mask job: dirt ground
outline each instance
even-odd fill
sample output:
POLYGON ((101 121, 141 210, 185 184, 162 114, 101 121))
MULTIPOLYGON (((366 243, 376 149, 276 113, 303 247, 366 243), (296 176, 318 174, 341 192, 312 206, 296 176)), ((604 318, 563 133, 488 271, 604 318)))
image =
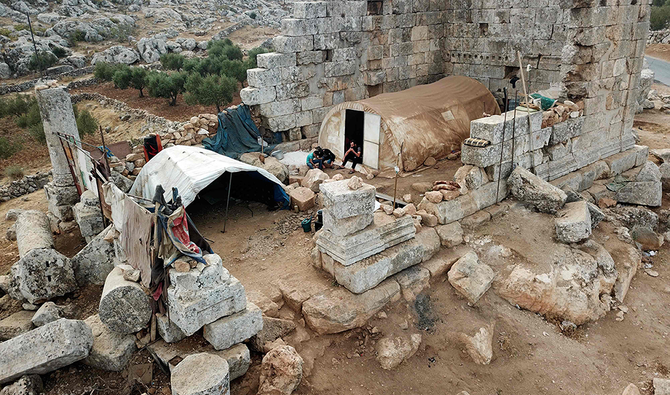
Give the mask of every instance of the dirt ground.
POLYGON ((646 47, 645 54, 652 57, 667 61, 670 61, 670 44, 654 44, 646 47))

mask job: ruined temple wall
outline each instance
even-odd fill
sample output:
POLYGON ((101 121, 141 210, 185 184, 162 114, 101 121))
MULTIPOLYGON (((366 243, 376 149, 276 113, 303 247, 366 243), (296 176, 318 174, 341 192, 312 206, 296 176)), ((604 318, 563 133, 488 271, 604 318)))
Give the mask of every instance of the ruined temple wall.
POLYGON ((293 18, 282 20, 282 34, 273 40, 275 53, 258 55, 258 68, 247 71, 249 86, 241 92, 242 100, 261 116, 263 127, 274 132, 284 132, 290 140, 313 137, 317 135, 324 116, 333 106, 343 102, 363 99, 384 92, 392 92, 435 81, 443 77, 445 72, 444 33, 445 2, 422 0, 404 0, 400 1, 360 1, 294 2, 293 18))

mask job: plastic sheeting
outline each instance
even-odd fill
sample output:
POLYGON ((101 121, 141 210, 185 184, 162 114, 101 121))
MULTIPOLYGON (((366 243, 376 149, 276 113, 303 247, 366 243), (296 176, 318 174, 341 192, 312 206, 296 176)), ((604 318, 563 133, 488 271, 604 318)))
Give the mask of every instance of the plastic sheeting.
MULTIPOLYGON (((207 139, 203 140, 203 146, 207 149, 229 157, 237 159, 241 154, 249 152, 259 152, 261 147, 259 144, 258 139, 261 135, 251 117, 248 106, 244 105, 229 108, 218 114, 219 121, 216 135, 207 139)), ((269 145, 264 148, 263 152, 270 152, 276 145, 269 145)))
POLYGON ((138 175, 129 193, 152 200, 157 185, 161 185, 165 190, 164 196, 167 201, 172 197, 172 187, 177 187, 185 208, 192 203, 200 192, 226 172, 232 173, 241 172, 254 172, 262 176, 258 178, 258 182, 270 182, 275 184, 274 191, 275 200, 282 206, 288 205, 289 199, 281 182, 274 176, 266 170, 247 164, 206 149, 190 146, 175 146, 165 149, 159 153, 144 166, 138 175))

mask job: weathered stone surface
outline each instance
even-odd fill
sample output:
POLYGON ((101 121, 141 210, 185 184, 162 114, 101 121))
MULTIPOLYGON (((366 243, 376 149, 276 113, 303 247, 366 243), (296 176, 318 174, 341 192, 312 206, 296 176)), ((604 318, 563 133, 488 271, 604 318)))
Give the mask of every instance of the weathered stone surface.
POLYGON ((653 379, 654 395, 670 395, 670 379, 660 378, 656 377, 653 379))
POLYGON ((21 212, 16 221, 16 239, 20 258, 25 257, 27 253, 33 249, 37 249, 42 248, 46 249, 53 248, 53 239, 49 219, 45 213, 35 210, 27 210, 21 212))
POLYGON ((43 304, 35 313, 31 320, 33 324, 37 327, 42 326, 49 323, 57 320, 61 318, 61 309, 53 302, 50 301, 43 304))
POLYGON ((25 375, 18 380, 14 383, 5 387, 0 391, 0 395, 38 395, 43 393, 43 383, 39 375, 25 375))
POLYGON ((286 345, 274 348, 267 353, 263 358, 260 373, 258 395, 289 395, 298 388, 302 378, 303 364, 303 360, 293 347, 286 345))
POLYGON ((649 227, 645 226, 635 226, 630 233, 630 234, 634 241, 639 244, 641 249, 644 251, 655 251, 659 249, 664 243, 664 238, 661 234, 660 236, 649 227))
POLYGON ((111 225, 95 237, 79 252, 71 259, 77 283, 80 286, 91 284, 99 285, 104 284, 107 277, 115 265, 115 260, 114 245, 105 239, 109 232, 114 232, 113 225, 111 225))
POLYGON ((319 169, 310 169, 306 174, 301 183, 302 187, 308 188, 314 192, 314 193, 318 193, 320 189, 319 188, 322 183, 330 178, 326 173, 319 169))
POLYGON ((262 329, 256 333, 256 335, 252 338, 250 343, 252 348, 260 352, 266 351, 265 346, 268 342, 272 342, 289 334, 297 328, 293 321, 278 318, 266 317, 262 317, 262 329))
POLYGON ((198 353, 200 354, 189 355, 172 370, 171 379, 171 386, 172 394, 177 395, 228 395, 230 392, 230 384, 229 367, 226 360, 218 356, 207 353, 198 353))
POLYGON ((384 370, 392 370, 406 360, 412 357, 419 348, 422 338, 420 334, 413 334, 410 336, 404 335, 397 337, 385 337, 379 340, 376 346, 377 357, 376 358, 384 370))
POLYGON ((447 249, 442 249, 434 256, 430 259, 418 265, 430 271, 431 279, 436 279, 447 273, 454 263, 469 252, 473 251, 471 248, 465 245, 460 245, 453 248, 447 249))
POLYGON ((481 365, 487 365, 491 362, 493 355, 493 347, 492 343, 495 323, 481 328, 472 336, 462 333, 459 334, 459 339, 474 362, 481 365))
POLYGON ((473 304, 477 302, 481 297, 490 287, 495 275, 492 269, 487 265, 479 261, 476 252, 469 252, 457 261, 448 272, 448 280, 455 288, 473 304))
POLYGON ((420 293, 430 286, 430 273, 428 270, 417 265, 413 267, 406 269, 395 275, 395 279, 399 284, 401 289, 401 293, 404 299, 409 302, 413 302, 420 293))
POLYGON ((623 395, 641 395, 641 394, 638 387, 634 384, 630 383, 624 390, 622 394, 623 395))
POLYGON ((397 300, 400 295, 400 288, 396 280, 388 279, 376 287, 361 294, 354 294, 342 288, 327 291, 314 296, 303 303, 303 314, 308 325, 319 334, 336 333, 363 326, 367 321, 371 317, 384 307, 387 303, 397 300))
POLYGON ((93 339, 93 345, 88 356, 84 361, 85 364, 107 371, 121 371, 126 367, 133 353, 136 349, 135 338, 134 334, 122 334, 111 330, 103 323, 97 313, 83 321, 91 328, 93 339))
POLYGON ((261 309, 263 315, 270 317, 278 317, 279 306, 263 293, 259 291, 247 291, 247 300, 257 306, 261 309))
POLYGON ((527 203, 531 205, 541 212, 554 213, 558 211, 565 203, 567 196, 562 190, 552 185, 519 166, 512 171, 508 180, 508 184, 513 195, 518 200, 527 203))
POLYGON ((0 343, 0 385, 9 382, 26 374, 44 374, 74 363, 87 357, 93 343, 93 338, 91 330, 83 321, 60 319, 7 341, 0 343))
POLYGON ((596 228, 599 223, 605 218, 605 215, 599 207, 592 203, 587 203, 587 208, 588 206, 589 213, 591 220, 591 228, 592 230, 596 228))
POLYGON ((616 199, 618 202, 656 207, 660 206, 662 201, 662 185, 660 181, 633 181, 635 182, 630 182, 616 192, 616 199))
POLYGON ((203 327, 203 337, 218 350, 226 349, 237 343, 239 343, 252 337, 262 329, 263 323, 262 312, 256 305, 248 302, 245 309, 232 315, 221 318, 203 327))
POLYGON ((73 210, 74 218, 79 227, 81 235, 89 242, 105 228, 102 219, 102 215, 97 196, 92 191, 88 190, 81 195, 81 201, 73 206, 73 210))
POLYGON ((179 327, 174 324, 167 316, 158 313, 156 314, 157 324, 157 329, 160 336, 165 342, 170 343, 174 343, 179 341, 185 338, 186 336, 179 327))
POLYGON ((29 311, 21 310, 1 320, 0 321, 0 341, 8 340, 31 330, 33 327, 31 320, 35 312, 29 311))
POLYGON ((288 190, 288 194, 291 199, 291 204, 293 207, 297 206, 299 211, 306 211, 312 208, 315 204, 315 200, 316 196, 314 192, 308 188, 304 187, 300 187, 288 190))
POLYGON ((621 303, 623 303, 631 282, 641 264, 641 256, 637 248, 630 245, 625 245, 622 251, 616 254, 612 257, 615 263, 617 275, 616 281, 614 287, 614 298, 621 303))
POLYGON ((146 327, 151 317, 152 312, 149 297, 138 283, 128 281, 123 278, 123 273, 122 269, 117 267, 112 270, 107 277, 101 296, 99 307, 99 316, 102 322, 111 330, 122 334, 127 334, 136 332, 146 327))
POLYGON ((10 273, 11 279, 8 293, 15 299, 21 300, 25 299, 34 304, 74 291, 77 287, 73 268, 70 259, 50 248, 32 249, 12 266, 10 273))
POLYGON ((568 203, 558 213, 559 217, 554 220, 555 224, 556 234, 559 241, 565 243, 575 243, 586 239, 590 237, 592 228, 591 223, 590 213, 587 202, 583 201, 568 203))
POLYGON ((208 263, 206 266, 201 264, 185 273, 181 273, 174 270, 169 271, 171 286, 167 289, 170 309, 170 319, 189 337, 203 326, 215 321, 220 318, 243 310, 246 306, 246 298, 244 286, 223 267, 221 258, 215 254, 209 254, 204 257, 208 263))
POLYGON ((443 246, 450 248, 463 243, 463 230, 459 222, 453 222, 453 223, 445 225, 438 226, 435 228, 440 238, 441 244, 443 246))
MULTIPOLYGON (((351 190, 348 186, 348 180, 338 181, 320 184, 320 190, 323 200, 324 211, 328 211, 331 216, 336 219, 342 219, 352 217, 363 214, 370 214, 374 211, 375 203, 375 195, 376 189, 371 185, 365 184, 360 188, 356 190, 351 190)), ((324 217, 324 229, 329 226, 324 217)))

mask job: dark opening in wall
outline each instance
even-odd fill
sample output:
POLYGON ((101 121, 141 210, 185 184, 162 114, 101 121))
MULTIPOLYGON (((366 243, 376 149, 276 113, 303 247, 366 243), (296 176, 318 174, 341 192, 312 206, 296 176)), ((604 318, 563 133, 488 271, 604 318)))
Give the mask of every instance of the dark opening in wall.
POLYGON ((367 86, 367 90, 369 97, 373 97, 382 93, 382 84, 378 84, 378 85, 371 86, 367 86))
POLYGON ((325 61, 332 61, 333 55, 333 50, 331 49, 327 49, 325 52, 325 61))
POLYGON ((600 6, 603 7, 607 6, 607 0, 600 0, 600 6))
POLYGON ((382 15, 383 13, 383 1, 381 0, 368 0, 367 3, 367 15, 382 15))
POLYGON ((509 66, 505 66, 505 75, 504 79, 509 80, 513 77, 516 76, 518 76, 519 68, 520 67, 509 66))
POLYGON ((480 36, 487 36, 488 34, 488 27, 489 29, 488 23, 479 23, 479 26, 480 36))

